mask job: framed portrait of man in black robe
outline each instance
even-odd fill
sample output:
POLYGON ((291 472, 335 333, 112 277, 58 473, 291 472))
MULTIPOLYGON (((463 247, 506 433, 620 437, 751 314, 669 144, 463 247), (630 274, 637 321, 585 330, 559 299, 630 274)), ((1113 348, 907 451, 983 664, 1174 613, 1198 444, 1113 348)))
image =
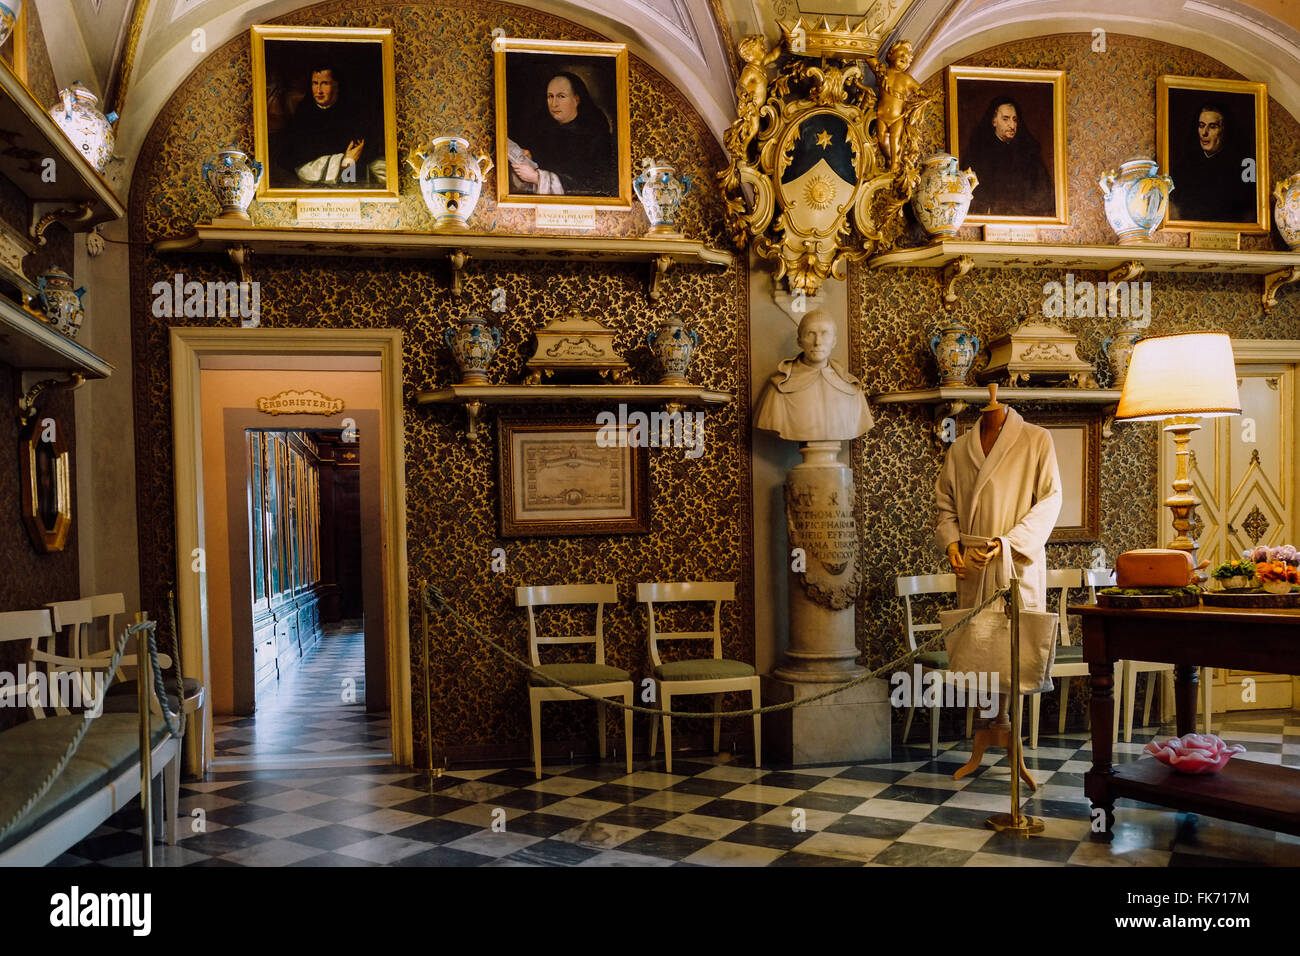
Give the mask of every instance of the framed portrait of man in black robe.
POLYGON ((498 37, 493 41, 496 119, 496 167, 498 204, 519 206, 572 205, 625 209, 632 207, 627 52, 625 44, 576 42, 498 37))
POLYGON ((1066 178, 1065 71, 952 66, 947 71, 948 151, 958 158, 960 168, 973 170, 979 180, 966 219, 967 223, 1027 223, 1049 225, 1068 225, 1066 178))
POLYGON ((332 198, 381 200, 398 198, 393 41, 391 28, 336 28, 259 26, 252 27, 255 156, 266 168, 258 190, 258 199, 275 200, 332 198))
POLYGON ((1267 100, 1266 84, 1260 82, 1164 75, 1157 80, 1157 161, 1174 181, 1163 229, 1216 230, 1258 234, 1269 230, 1269 183, 1267 100))

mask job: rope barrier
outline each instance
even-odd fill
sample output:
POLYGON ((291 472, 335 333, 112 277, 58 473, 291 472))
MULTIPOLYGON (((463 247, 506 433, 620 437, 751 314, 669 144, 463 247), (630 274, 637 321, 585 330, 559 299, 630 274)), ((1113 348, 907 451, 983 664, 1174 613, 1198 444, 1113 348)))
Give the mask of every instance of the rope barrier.
MULTIPOLYGON (((426 611, 434 613, 444 609, 483 642, 513 663, 536 675, 550 685, 558 686, 577 695, 614 708, 652 715, 685 718, 742 717, 782 711, 818 701, 910 664, 922 654, 939 647, 939 642, 966 625, 973 617, 1009 592, 1009 588, 999 589, 955 623, 921 644, 916 648, 872 671, 813 695, 796 700, 748 710, 695 712, 676 711, 626 704, 615 699, 603 698, 548 675, 483 633, 479 627, 455 609, 435 586, 425 582, 422 589, 422 600, 426 611)), ((427 624, 424 633, 426 654, 430 645, 427 624)))

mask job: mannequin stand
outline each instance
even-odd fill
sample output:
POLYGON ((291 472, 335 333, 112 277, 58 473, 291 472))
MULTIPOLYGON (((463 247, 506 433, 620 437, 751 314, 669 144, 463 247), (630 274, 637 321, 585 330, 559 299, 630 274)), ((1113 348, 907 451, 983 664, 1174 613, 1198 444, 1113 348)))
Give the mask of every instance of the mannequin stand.
MULTIPOLYGON (((1007 715, 1004 711, 992 723, 974 733, 973 752, 971 759, 954 773, 954 779, 960 779, 970 774, 980 765, 985 751, 990 747, 1005 747, 1011 756, 1012 726, 1007 715)), ((1036 791, 1036 783, 1030 774, 1023 760, 1023 751, 1013 755, 1018 757, 1019 775, 1032 790, 1036 791)))

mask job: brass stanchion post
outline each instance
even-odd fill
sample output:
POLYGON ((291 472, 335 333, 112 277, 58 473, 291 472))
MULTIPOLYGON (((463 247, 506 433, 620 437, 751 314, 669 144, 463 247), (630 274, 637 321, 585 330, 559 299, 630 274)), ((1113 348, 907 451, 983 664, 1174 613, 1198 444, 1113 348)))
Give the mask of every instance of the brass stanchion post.
MULTIPOLYGON (((142 865, 150 868, 153 864, 153 824, 152 801, 151 744, 150 711, 151 677, 148 639, 149 633, 147 629, 141 629, 137 634, 137 669, 141 780, 140 787, 140 799, 142 815, 142 865)), ((136 623, 143 623, 149 620, 145 612, 136 612, 136 623)))
POLYGON ((1008 696, 1011 724, 1011 735, 1008 747, 1011 783, 1011 812, 1007 814, 994 814, 986 822, 997 831, 1009 831, 1025 837, 1031 834, 1044 832, 1045 824, 1041 819, 1025 815, 1021 811, 1020 800, 1020 768, 1023 760, 1022 725, 1022 700, 1020 684, 1020 597, 1017 578, 1013 570, 1010 580, 1009 608, 1010 612, 1010 677, 1011 687, 1008 696))

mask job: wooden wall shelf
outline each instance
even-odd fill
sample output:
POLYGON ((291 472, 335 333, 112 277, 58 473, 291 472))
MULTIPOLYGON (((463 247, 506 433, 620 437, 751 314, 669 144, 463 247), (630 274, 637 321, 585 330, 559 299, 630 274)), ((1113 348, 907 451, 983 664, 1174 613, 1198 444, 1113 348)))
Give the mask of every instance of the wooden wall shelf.
POLYGON ((478 438, 477 427, 487 406, 501 404, 556 404, 576 402, 615 405, 619 403, 636 404, 663 404, 669 408, 710 404, 725 405, 734 400, 731 393, 714 391, 697 386, 647 385, 454 385, 418 393, 418 404, 459 404, 465 407, 468 418, 468 436, 472 441, 478 438))
POLYGON ((0 298, 0 361, 24 372, 54 372, 79 373, 86 379, 106 379, 114 369, 112 365, 90 350, 65 336, 48 324, 7 299, 0 298))
MULTIPOLYGON (((944 420, 959 414, 972 404, 988 402, 988 388, 960 386, 872 393, 869 398, 873 404, 929 404, 934 406, 934 435, 938 438, 941 434, 944 420)), ((1111 437, 1115 413, 1121 394, 1119 389, 999 387, 997 394, 999 400, 1013 405, 1020 402, 1031 403, 1052 403, 1105 406, 1102 431, 1103 437, 1111 437)))
POLYGON ((72 231, 86 231, 100 223, 123 218, 125 207, 99 173, 65 136, 48 114, 46 105, 39 104, 24 84, 6 66, 0 66, 0 131, 6 144, 0 159, 0 172, 14 182, 33 202, 33 212, 28 234, 43 244, 43 232, 52 222, 61 221, 72 231), (54 181, 49 182, 43 160, 55 159, 54 181))
POLYGON ((153 247, 159 254, 192 252, 225 253, 238 268, 244 281, 251 280, 251 254, 446 259, 452 268, 451 294, 462 295, 462 272, 471 259, 487 260, 644 263, 650 266, 648 296, 655 301, 660 295, 662 277, 673 264, 700 265, 726 269, 733 263, 732 254, 689 239, 514 235, 457 233, 429 233, 261 227, 217 222, 197 225, 186 235, 156 240, 153 247))
POLYGON ((885 253, 868 260, 871 268, 928 268, 944 270, 944 304, 950 308, 958 300, 957 281, 974 269, 1046 269, 1104 271, 1112 282, 1134 281, 1148 272, 1179 272, 1259 275, 1263 277, 1262 306, 1267 313, 1276 303, 1276 292, 1285 284, 1300 280, 1300 252, 1217 250, 1177 248, 1160 245, 1074 245, 942 240, 924 246, 885 253))

